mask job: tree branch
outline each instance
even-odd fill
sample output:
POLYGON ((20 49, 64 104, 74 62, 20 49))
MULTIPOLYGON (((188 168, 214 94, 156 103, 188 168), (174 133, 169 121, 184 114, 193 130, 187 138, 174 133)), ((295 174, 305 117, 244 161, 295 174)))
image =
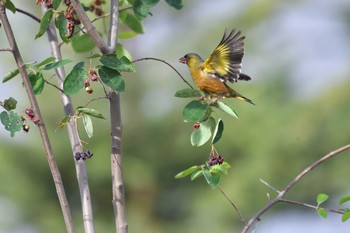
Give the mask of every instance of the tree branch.
POLYGON ((279 202, 281 202, 284 195, 294 186, 306 175, 309 173, 318 166, 324 162, 345 151, 349 149, 350 149, 350 144, 347 145, 342 147, 329 153, 318 160, 305 169, 292 180, 277 196, 276 198, 268 202, 265 207, 264 207, 253 216, 244 227, 242 231, 242 233, 247 233, 250 227, 258 221, 260 221, 260 217, 273 206, 279 202))
MULTIPOLYGON (((79 188, 82 208, 83 221, 84 225, 85 233, 94 233, 95 231, 94 223, 93 218, 93 214, 91 200, 91 196, 89 188, 88 179, 85 162, 81 160, 77 161, 74 158, 75 152, 82 152, 83 150, 77 127, 76 121, 71 118, 67 124, 67 129, 72 151, 73 158, 75 163, 76 174, 79 188)), ((62 60, 62 56, 58 39, 57 33, 52 21, 47 31, 48 38, 50 43, 52 54, 56 59, 57 61, 62 60)), ((69 96, 65 95, 64 92, 59 92, 60 97, 64 110, 65 115, 73 116, 75 112, 72 102, 69 96)), ((63 90, 63 83, 66 76, 64 67, 60 67, 55 70, 58 84, 59 88, 63 90)), ((43 10, 46 11, 47 9, 43 6, 43 10)))
POLYGON ((148 60, 152 60, 161 62, 167 65, 173 69, 179 76, 191 89, 195 90, 190 83, 186 81, 186 80, 172 65, 164 60, 156 58, 148 57, 143 58, 137 59, 131 62, 134 63, 141 61, 148 60))
POLYGON ((17 45, 11 26, 9 22, 6 14, 5 7, 1 1, 0 4, 0 18, 2 22, 3 26, 11 48, 12 48, 13 55, 22 78, 28 97, 30 103, 33 110, 35 114, 41 121, 37 124, 39 129, 40 134, 49 166, 54 182, 59 201, 63 215, 66 227, 68 233, 74 233, 74 229, 73 222, 69 206, 60 173, 55 158, 47 132, 45 124, 42 118, 38 104, 35 96, 32 89, 25 66, 17 45))

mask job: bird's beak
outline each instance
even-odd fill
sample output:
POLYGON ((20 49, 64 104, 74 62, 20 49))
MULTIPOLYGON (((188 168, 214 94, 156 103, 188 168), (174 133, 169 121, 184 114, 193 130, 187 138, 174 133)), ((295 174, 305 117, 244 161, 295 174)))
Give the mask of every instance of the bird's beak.
POLYGON ((181 57, 179 60, 180 63, 186 64, 187 63, 187 59, 185 57, 181 57))

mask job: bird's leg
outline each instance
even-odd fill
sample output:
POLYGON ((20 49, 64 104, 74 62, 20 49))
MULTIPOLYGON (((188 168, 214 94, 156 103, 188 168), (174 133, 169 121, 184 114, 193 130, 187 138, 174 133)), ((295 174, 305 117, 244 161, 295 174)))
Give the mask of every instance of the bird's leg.
POLYGON ((224 97, 221 96, 217 96, 211 100, 209 104, 209 105, 213 105, 220 99, 224 97))

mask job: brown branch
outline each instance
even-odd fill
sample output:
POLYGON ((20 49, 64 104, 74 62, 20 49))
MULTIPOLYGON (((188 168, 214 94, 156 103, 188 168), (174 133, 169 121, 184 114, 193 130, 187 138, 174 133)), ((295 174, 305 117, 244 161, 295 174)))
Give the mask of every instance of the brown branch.
POLYGON ((250 227, 258 221, 260 221, 260 217, 273 206, 282 200, 283 196, 294 186, 306 175, 312 171, 314 169, 324 162, 345 151, 349 149, 350 149, 350 144, 349 144, 340 148, 329 153, 318 160, 305 169, 292 180, 277 196, 276 198, 270 201, 260 210, 252 217, 244 227, 241 233, 247 233, 250 227))
POLYGON ((327 208, 325 208, 309 204, 296 201, 285 199, 280 199, 279 202, 283 202, 285 203, 292 204, 305 207, 317 210, 318 209, 322 209, 328 211, 326 212, 330 212, 340 214, 344 214, 345 212, 346 211, 339 210, 335 210, 327 208))
POLYGON ((26 11, 19 8, 16 8, 16 12, 17 11, 25 15, 26 15, 34 20, 39 23, 42 21, 39 19, 39 18, 32 14, 26 11))
POLYGON ((3 52, 7 51, 11 52, 14 51, 10 48, 2 48, 4 49, 0 49, 0 52, 3 52))
POLYGON ((5 9, 4 3, 0 1, 0 18, 2 22, 4 29, 6 35, 11 48, 12 48, 14 58, 21 75, 28 98, 32 108, 35 114, 40 120, 37 125, 39 130, 45 153, 49 166, 54 182, 57 194, 63 215, 66 227, 68 233, 74 233, 74 229, 73 222, 68 202, 59 170, 50 142, 45 124, 40 112, 40 108, 39 107, 35 96, 33 92, 26 68, 17 45, 12 29, 7 17, 5 9))
MULTIPOLYGON (((152 60, 161 62, 167 65, 173 69, 179 76, 191 89, 195 90, 189 82, 187 82, 185 78, 178 72, 176 68, 175 68, 169 63, 164 60, 163 60, 156 58, 148 57, 143 58, 137 59, 131 62, 133 63, 145 60, 152 60)), ((197 91, 196 93, 198 94, 197 91)))

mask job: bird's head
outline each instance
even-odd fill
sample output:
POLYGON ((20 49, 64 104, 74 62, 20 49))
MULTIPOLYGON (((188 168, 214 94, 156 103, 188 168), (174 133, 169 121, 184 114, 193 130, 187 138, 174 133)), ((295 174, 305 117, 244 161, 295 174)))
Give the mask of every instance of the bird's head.
POLYGON ((202 65, 203 63, 203 61, 199 55, 194 53, 188 53, 190 54, 186 54, 183 58, 182 56, 179 60, 180 63, 186 64, 190 67, 198 67, 202 65))

